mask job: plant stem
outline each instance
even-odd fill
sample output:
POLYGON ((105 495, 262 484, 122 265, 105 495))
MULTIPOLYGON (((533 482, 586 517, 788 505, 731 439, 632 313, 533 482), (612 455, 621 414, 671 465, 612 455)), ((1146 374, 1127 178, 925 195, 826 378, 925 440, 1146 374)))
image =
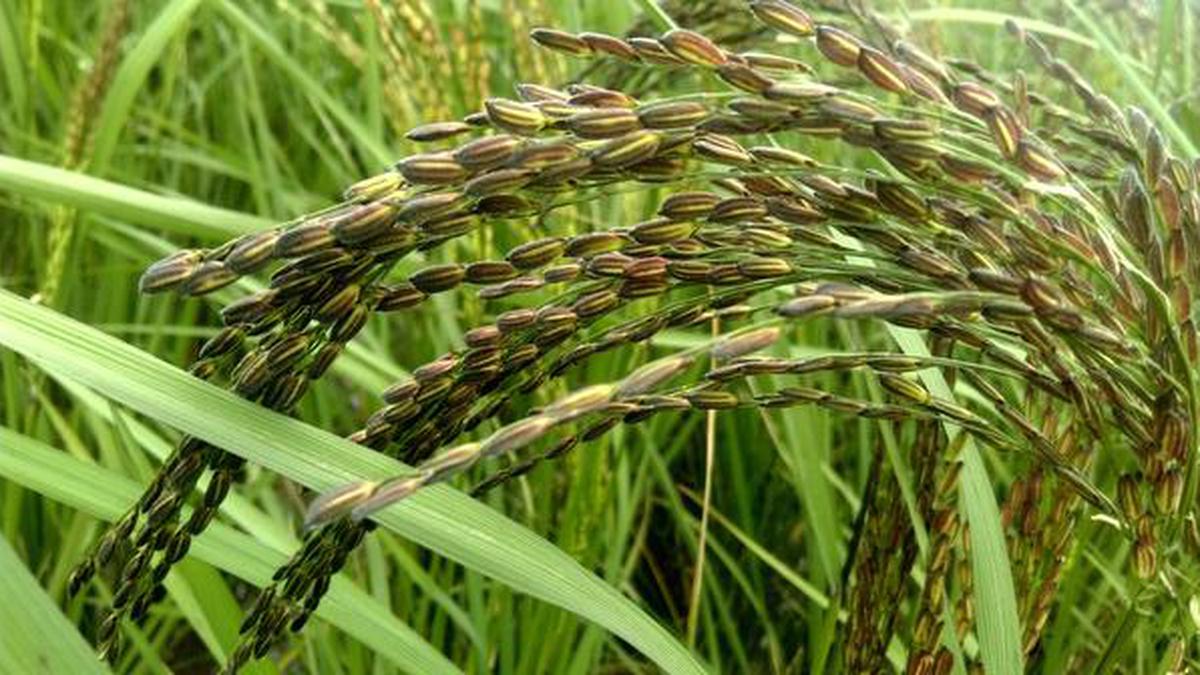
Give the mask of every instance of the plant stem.
POLYGON ((643 11, 664 31, 677 29, 678 25, 676 23, 655 0, 634 0, 636 6, 640 6, 643 11))

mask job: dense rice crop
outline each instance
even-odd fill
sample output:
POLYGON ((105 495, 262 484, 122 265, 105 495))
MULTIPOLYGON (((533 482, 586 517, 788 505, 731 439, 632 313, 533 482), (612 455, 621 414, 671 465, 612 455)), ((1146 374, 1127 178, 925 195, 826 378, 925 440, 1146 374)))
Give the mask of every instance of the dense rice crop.
MULTIPOLYGON (((756 0, 642 7, 647 17, 613 31, 532 27, 510 12, 514 39, 516 85, 494 96, 484 45, 460 32, 484 24, 479 3, 443 23, 422 3, 363 3, 389 67, 376 99, 404 108, 400 89, 422 78, 433 86, 404 135, 413 151, 289 221, 193 241, 146 267, 137 286, 142 293, 219 298, 219 326, 187 353, 189 379, 144 367, 143 390, 122 380, 114 346, 99 334, 73 339, 63 318, 7 294, 0 305, 0 342, 73 387, 87 386, 182 430, 135 500, 102 534, 82 534, 58 583, 101 658, 136 671, 155 647, 127 650, 162 613, 179 567, 223 513, 243 530, 262 518, 295 525, 303 537, 272 574, 224 596, 238 614, 207 663, 232 672, 283 659, 348 568, 388 602, 427 603, 401 616, 461 668, 485 671, 638 669, 807 672, 1182 672, 1193 666, 1200 619, 1196 459, 1198 334, 1191 301, 1200 273, 1200 163, 1186 100, 1195 92, 1192 5, 1166 2, 1154 30, 1137 11, 1105 18, 1068 3, 1069 28, 992 12, 1006 56, 987 66, 907 35, 904 17, 853 4, 756 0), (560 546, 622 583, 623 599, 564 556, 498 536, 452 504, 436 483, 454 484, 498 508, 519 501, 556 512, 560 546), (411 553, 395 532, 611 630, 625 643, 507 600, 485 601, 478 576, 411 553), (1159 31, 1157 74, 1180 72, 1181 103, 1168 106, 1152 91, 1140 31, 1159 31), (1081 43, 1120 64, 1116 87, 1065 55, 1081 43), (300 496, 253 469, 256 458, 291 466, 314 493, 300 496), (310 441, 351 459, 376 453, 398 461, 353 471, 301 445, 310 441), (247 420, 171 403, 171 385, 247 420), (350 442, 326 441, 268 411, 293 415, 350 442), (398 36, 416 37, 445 58, 422 61, 398 36), (264 510, 233 500, 245 482, 264 510), (557 631, 563 645, 545 645, 536 631, 557 631), (373 393, 356 386, 395 373, 373 393), (376 366, 382 353, 404 367, 376 366), (518 563, 521 550, 544 569, 518 563)), ((72 105, 87 111, 110 85, 129 6, 118 1, 103 26, 98 59, 72 105)), ((55 215, 40 301, 52 305, 66 277, 75 215, 55 215)), ((304 17, 352 62, 369 60, 326 6, 304 17)), ((67 137, 64 167, 86 167, 90 120, 81 112, 67 137)), ((354 668, 329 641, 308 666, 354 668)), ((26 467, 2 475, 38 490, 26 467)))

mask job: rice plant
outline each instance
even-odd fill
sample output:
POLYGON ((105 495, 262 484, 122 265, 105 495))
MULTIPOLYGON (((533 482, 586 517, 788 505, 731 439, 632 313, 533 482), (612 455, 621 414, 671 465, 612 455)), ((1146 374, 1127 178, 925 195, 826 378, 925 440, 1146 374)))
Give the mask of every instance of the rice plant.
MULTIPOLYGON (((513 92, 490 95, 491 66, 475 41, 446 39, 426 3, 366 3, 388 65, 386 99, 399 111, 402 86, 422 78, 431 86, 404 138, 418 149, 345 189, 340 200, 211 245, 191 244, 147 266, 137 286, 142 293, 221 297, 220 328, 207 334, 186 365, 190 374, 267 410, 323 423, 305 397, 350 357, 361 334, 384 322, 406 327, 450 311, 466 324, 462 334, 414 345, 415 329, 373 349, 400 352, 411 369, 353 407, 355 427, 326 429, 405 466, 305 494, 300 543, 254 596, 241 599, 236 641, 215 660, 225 673, 284 658, 343 570, 364 559, 373 579, 429 574, 418 564, 388 569, 364 550, 380 527, 443 482, 499 507, 514 499, 565 509, 582 489, 620 501, 630 489, 628 454, 655 453, 636 474, 640 491, 674 446, 700 489, 662 480, 666 495, 647 498, 631 564, 648 568, 625 589, 686 643, 689 664, 646 653, 660 668, 748 672, 1186 672, 1195 667, 1200 616, 1196 451, 1198 339, 1191 298, 1200 270, 1200 161, 1184 104, 1169 108, 1145 88, 1138 52, 1146 19, 1133 10, 1111 18, 1131 29, 1120 36, 1087 8, 1064 5, 1074 30, 1003 16, 1005 58, 993 68, 919 43, 899 17, 855 3, 639 3, 647 15, 624 32, 528 26, 509 16, 535 49, 516 50, 513 92), (1117 59, 1127 84, 1107 90, 1059 52, 1072 39, 1117 59), (686 561, 672 560, 681 544, 649 534, 664 518, 681 518, 686 561), (437 48, 422 65, 396 36, 400 30, 437 48), (799 508, 773 505, 785 484, 799 508), (776 592, 799 609, 769 607, 776 592)), ((134 503, 97 538, 65 582, 68 596, 102 593, 82 620, 100 657, 133 668, 127 645, 167 597, 170 578, 254 471, 243 450, 223 445, 202 425, 179 438, 134 503)), ((536 633, 477 654, 459 613, 442 607, 428 638, 477 670, 540 670, 536 633)), ((612 638, 571 669, 637 671, 647 664, 612 638)), ((331 16, 295 10, 353 62, 368 59, 331 16)), ((1176 60, 1194 97, 1193 48, 1159 39, 1159 60, 1176 60)), ((1197 8, 1171 3, 1181 34, 1190 36, 1197 8)), ((0 343, 41 362, 31 343, 0 332, 0 343)), ((61 260, 71 228, 62 224, 52 249, 61 260)), ((106 31, 115 36, 128 21, 120 4, 106 31)), ((598 639, 582 629, 563 633, 582 644, 598 639)), ((468 3, 466 20, 482 25, 479 3, 468 3)), ((78 165, 81 143, 73 142, 66 165, 78 165)), ((582 515, 568 525, 605 529, 582 515)))

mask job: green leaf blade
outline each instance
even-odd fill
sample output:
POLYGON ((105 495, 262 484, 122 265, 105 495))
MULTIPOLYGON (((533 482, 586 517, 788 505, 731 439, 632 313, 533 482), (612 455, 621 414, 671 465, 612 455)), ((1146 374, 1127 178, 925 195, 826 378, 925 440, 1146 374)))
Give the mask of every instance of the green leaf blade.
POLYGON ((100 674, 110 672, 42 589, 5 537, 0 536, 0 612, 0 673, 57 673, 100 674))
MULTIPOLYGON (((303 423, 262 408, 190 376, 129 345, 8 292, 0 291, 0 344, 161 422, 199 437, 320 492, 354 480, 373 479, 399 474, 404 465, 303 423)), ((669 673, 703 673, 704 669, 688 649, 628 599, 541 537, 453 489, 438 485, 380 513, 377 519, 382 525, 468 567, 481 572, 524 593, 562 607, 617 634, 669 673)))

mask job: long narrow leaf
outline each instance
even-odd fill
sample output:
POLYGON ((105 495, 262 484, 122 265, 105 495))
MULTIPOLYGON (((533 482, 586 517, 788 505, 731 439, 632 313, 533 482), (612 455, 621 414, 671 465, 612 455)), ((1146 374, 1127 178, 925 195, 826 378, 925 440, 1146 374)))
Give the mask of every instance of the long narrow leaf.
POLYGON ((259 217, 206 205, 189 199, 159 195, 96 178, 80 173, 0 154, 0 190, 26 198, 43 200, 97 213, 128 221, 195 236, 223 239, 267 226, 272 222, 259 217))
POLYGON ((108 672, 80 635, 45 593, 5 538, 0 535, 0 616, 0 673, 74 673, 83 674, 108 672))
MULTIPOLYGON (((320 492, 355 480, 376 479, 401 473, 404 465, 308 425, 264 409, 196 379, 123 342, 7 292, 0 292, 0 344, 80 382, 142 413, 208 441, 320 492)), ((624 639, 669 673, 703 673, 697 658, 646 613, 556 547, 525 528, 452 489, 439 485, 377 515, 379 524, 523 592, 573 612, 604 627, 624 639)))
MULTIPOLYGON (((140 492, 139 487, 130 480, 94 464, 86 463, 6 428, 0 426, 0 476, 54 500, 108 521, 116 520, 140 492)), ((340 576, 334 579, 329 592, 316 614, 369 646, 382 656, 415 673, 443 673, 448 675, 460 672, 440 653, 408 627, 396 620, 364 592, 340 576)), ((258 539, 247 536, 216 522, 198 538, 190 550, 195 557, 260 586, 269 583, 272 572, 285 561, 288 553, 271 548, 258 539)))
POLYGON ((289 55, 287 50, 273 37, 244 12, 238 4, 224 0, 218 0, 213 4, 241 30, 245 32, 268 57, 284 70, 296 85, 324 107, 345 128, 351 133, 362 149, 370 154, 373 161, 379 164, 386 164, 395 160, 394 153, 363 125, 351 112, 289 55))
POLYGON ((104 175, 114 155, 121 133, 128 128, 132 109, 138 95, 143 91, 147 78, 169 44, 189 23, 192 15, 201 4, 201 0, 171 0, 159 13, 118 68, 95 126, 96 132, 91 155, 90 166, 97 174, 104 175))
MULTIPOLYGON (((971 438, 966 438, 962 452, 963 469, 960 478, 961 505, 971 532, 970 555, 978 623, 977 631, 981 654, 986 672, 1001 675, 1016 675, 1024 671, 1021 644, 1021 626, 1017 608, 1016 595, 1000 513, 992 486, 978 449, 971 438)), ((889 333, 905 353, 926 356, 930 354, 919 334, 912 330, 889 326, 889 333)), ((953 401, 954 395, 940 370, 929 369, 921 372, 922 381, 934 395, 953 401)), ((946 432, 953 437, 959 430, 948 426, 946 432)))

